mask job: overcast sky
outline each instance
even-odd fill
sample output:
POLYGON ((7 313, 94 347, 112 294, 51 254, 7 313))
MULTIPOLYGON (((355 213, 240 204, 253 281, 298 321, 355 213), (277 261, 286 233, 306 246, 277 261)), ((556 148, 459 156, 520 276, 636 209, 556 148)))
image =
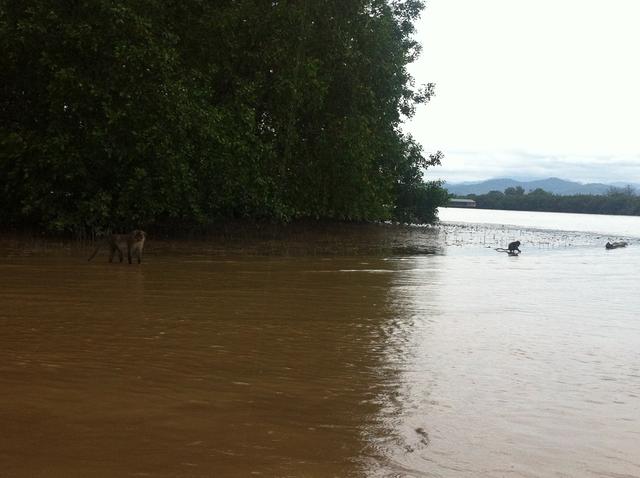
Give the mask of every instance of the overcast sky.
POLYGON ((640 9, 640 0, 428 0, 418 27, 417 38, 423 46, 422 57, 410 68, 418 83, 436 82, 436 94, 429 104, 420 107, 415 117, 406 127, 428 151, 442 150, 445 155, 443 167, 429 169, 428 178, 441 178, 451 182, 486 179, 491 177, 544 178, 551 176, 586 182, 640 181, 640 9))

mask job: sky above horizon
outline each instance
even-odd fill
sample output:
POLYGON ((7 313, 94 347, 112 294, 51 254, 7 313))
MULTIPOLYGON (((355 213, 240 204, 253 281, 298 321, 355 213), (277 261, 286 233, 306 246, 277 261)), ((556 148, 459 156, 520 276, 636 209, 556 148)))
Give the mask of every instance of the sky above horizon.
POLYGON ((427 153, 441 150, 445 155, 442 166, 428 169, 427 178, 457 182, 502 177, 529 179, 556 177, 583 182, 623 182, 640 183, 640 134, 637 129, 637 119, 640 114, 640 64, 637 60, 637 49, 640 44, 640 0, 538 0, 534 2, 519 0, 429 0, 417 27, 416 39, 422 44, 422 55, 410 68, 417 84, 436 83, 435 95, 428 104, 419 106, 416 114, 404 128, 415 137, 427 153))

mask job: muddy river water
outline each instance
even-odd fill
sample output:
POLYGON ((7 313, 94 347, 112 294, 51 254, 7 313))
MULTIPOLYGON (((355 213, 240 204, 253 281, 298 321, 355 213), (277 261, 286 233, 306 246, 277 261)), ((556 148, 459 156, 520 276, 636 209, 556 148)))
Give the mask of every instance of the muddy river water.
POLYGON ((166 241, 150 237, 143 265, 108 264, 104 252, 88 264, 89 248, 75 243, 0 240, 0 476, 13 477, 535 477, 640 477, 640 221, 611 240, 628 239, 630 247, 606 252, 602 244, 609 238, 598 231, 561 230, 570 220, 557 215, 554 228, 537 222, 533 213, 527 224, 493 215, 494 225, 483 216, 441 213, 450 220, 435 228, 398 228, 369 226, 247 241, 166 241), (520 257, 511 257, 493 250, 518 237, 523 243, 520 257))

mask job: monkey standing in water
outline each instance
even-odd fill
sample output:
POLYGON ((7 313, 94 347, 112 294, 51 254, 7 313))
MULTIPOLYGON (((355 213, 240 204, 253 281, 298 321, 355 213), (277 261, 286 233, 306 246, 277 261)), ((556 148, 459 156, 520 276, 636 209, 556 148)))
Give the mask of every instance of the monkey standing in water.
POLYGON ((509 242, 507 250, 509 254, 513 254, 515 255, 517 250, 517 253, 521 253, 520 248, 519 250, 520 243, 521 245, 520 241, 514 241, 510 243, 509 242))
MULTIPOLYGON (((146 232, 137 229, 128 234, 111 234, 106 238, 106 242, 110 250, 109 263, 113 262, 114 255, 117 251, 119 257, 119 261, 122 262, 125 248, 127 252, 128 263, 132 264, 132 255, 136 255, 138 264, 141 264, 144 244, 146 237, 146 232)), ((96 248, 92 255, 89 257, 88 261, 91 261, 95 257, 103 243, 101 243, 96 248)))
POLYGON ((510 243, 509 243, 507 248, 496 248, 495 250, 498 252, 504 252, 508 254, 510 256, 518 256, 521 252, 519 248, 520 244, 521 244, 520 241, 514 241, 510 243))

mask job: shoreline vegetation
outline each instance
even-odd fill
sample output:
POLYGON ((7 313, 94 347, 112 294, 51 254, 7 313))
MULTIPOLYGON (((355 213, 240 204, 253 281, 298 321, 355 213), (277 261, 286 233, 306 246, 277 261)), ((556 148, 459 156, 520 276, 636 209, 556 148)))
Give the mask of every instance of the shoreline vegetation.
POLYGON ((424 170, 441 163, 441 152, 425 153, 415 139, 401 130, 402 124, 434 94, 434 84, 416 86, 406 67, 418 57, 421 46, 413 39, 414 25, 424 6, 422 0, 370 1, 235 2, 96 0, 70 4, 37 0, 30 2, 11 2, 0 9, 0 44, 3 50, 0 72, 0 230, 23 229, 90 236, 100 231, 142 229, 198 230, 222 223, 241 221, 284 223, 300 220, 435 222, 438 206, 446 203, 447 195, 438 181, 424 181, 424 170))
POLYGON ((521 187, 511 187, 504 190, 504 192, 492 191, 486 194, 450 195, 451 199, 470 199, 475 201, 477 209, 493 209, 544 212, 555 212, 612 215, 640 216, 640 198, 631 186, 623 188, 611 188, 605 195, 590 195, 586 194, 570 195, 558 195, 539 189, 527 192, 521 187))

